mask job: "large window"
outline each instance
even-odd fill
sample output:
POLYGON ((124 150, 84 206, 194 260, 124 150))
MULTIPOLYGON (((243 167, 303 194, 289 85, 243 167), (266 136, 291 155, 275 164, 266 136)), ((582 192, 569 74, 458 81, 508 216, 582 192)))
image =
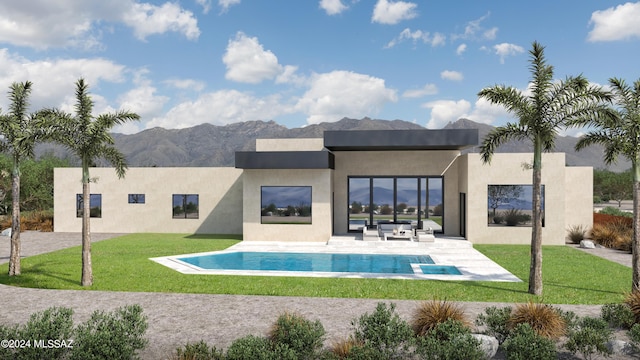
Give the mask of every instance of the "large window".
MULTIPOLYGON (((101 194, 90 194, 90 217, 97 218, 101 218, 102 205, 101 202, 101 194)), ((83 217, 83 194, 76 194, 76 211, 77 217, 83 217)))
POLYGON ((348 201, 349 213, 349 231, 359 231, 364 226, 376 225, 381 222, 408 222, 418 228, 421 224, 425 227, 430 227, 436 231, 442 231, 443 215, 444 210, 443 183, 443 177, 349 177, 349 197, 348 201))
POLYGON ((311 214, 312 208, 312 188, 309 186, 261 186, 261 223, 266 224, 311 224, 312 220, 311 214))
MULTIPOLYGON (((533 185, 488 185, 488 224, 491 226, 532 226, 532 195, 533 185)), ((544 225, 545 204, 544 189, 543 184, 541 195, 541 204, 543 224, 544 225)))
POLYGON ((199 219, 199 194, 173 194, 172 198, 173 208, 173 219, 199 219))

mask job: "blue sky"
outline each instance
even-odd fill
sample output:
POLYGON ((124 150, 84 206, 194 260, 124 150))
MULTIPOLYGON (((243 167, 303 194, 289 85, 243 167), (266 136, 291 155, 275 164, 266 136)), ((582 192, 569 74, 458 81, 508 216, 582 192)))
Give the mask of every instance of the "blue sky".
MULTIPOLYGON (((605 85, 610 77, 619 77, 631 82, 640 78, 637 62, 640 54, 640 2, 574 0, 533 2, 506 0, 482 1, 307 0, 184 0, 175 2, 134 0, 7 0, 0 2, 0 92, 13 82, 30 80, 35 84, 31 100, 33 111, 43 107, 56 107, 73 112, 75 81, 82 76, 88 81, 95 103, 94 113, 125 109, 141 114, 141 121, 114 129, 119 132, 134 133, 151 127, 182 128, 204 123, 219 125, 251 120, 273 120, 290 128, 348 117, 411 121, 430 128, 439 128, 461 117, 494 125, 504 124, 509 118, 502 109, 478 100, 476 95, 481 88, 495 84, 506 84, 525 90, 529 80, 528 53, 534 40, 545 45, 548 62, 554 66, 556 79, 584 73, 593 83, 605 85)), ((7 109, 7 96, 0 96, 0 107, 7 109)))

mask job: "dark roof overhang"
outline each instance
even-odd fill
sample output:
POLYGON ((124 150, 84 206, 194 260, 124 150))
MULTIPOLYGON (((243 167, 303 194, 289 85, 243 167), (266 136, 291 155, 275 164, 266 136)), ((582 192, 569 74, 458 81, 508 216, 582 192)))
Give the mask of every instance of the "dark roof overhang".
POLYGON ((235 167, 245 169, 335 169, 335 165, 334 154, 328 151, 266 151, 262 152, 246 151, 239 151, 235 153, 235 167))
POLYGON ((422 129, 418 130, 364 130, 324 131, 324 147, 332 151, 363 151, 386 150, 460 150, 480 144, 478 129, 447 129, 435 130, 422 129))

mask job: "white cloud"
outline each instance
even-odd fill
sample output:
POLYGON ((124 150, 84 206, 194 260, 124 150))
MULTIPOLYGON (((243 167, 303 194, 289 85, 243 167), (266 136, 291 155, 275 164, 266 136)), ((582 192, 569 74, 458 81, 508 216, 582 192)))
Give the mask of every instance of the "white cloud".
POLYGON ((305 84, 307 80, 306 77, 297 74, 298 66, 286 65, 281 72, 276 78, 275 81, 277 84, 281 84, 285 83, 290 84, 300 85, 300 86, 305 84))
POLYGON ((329 15, 335 15, 339 14, 348 9, 348 7, 347 6, 343 4, 341 0, 320 0, 319 6, 322 9, 329 15))
POLYGON ((307 114, 307 123, 312 124, 323 122, 333 122, 345 117, 359 118, 364 116, 375 115, 387 102, 397 102, 397 95, 395 90, 389 89, 385 86, 384 80, 366 75, 345 71, 335 71, 328 73, 312 75, 310 88, 296 104, 296 109, 307 114))
POLYGON ((471 104, 466 100, 460 100, 456 101, 450 100, 438 100, 425 103, 421 107, 431 109, 431 117, 426 126, 427 128, 434 129, 439 129, 445 126, 447 123, 455 121, 462 117, 466 116, 471 108, 471 104))
POLYGON ((613 41, 640 37, 640 9, 640 2, 632 3, 630 2, 610 8, 593 12, 589 24, 593 24, 593 29, 588 33, 588 41, 613 41))
POLYGON ((270 119, 287 112, 287 108, 279 103, 279 96, 273 95, 268 97, 260 98, 234 90, 223 90, 212 93, 204 94, 194 101, 187 101, 179 104, 171 109, 163 116, 154 118, 146 124, 146 129, 159 126, 166 128, 185 128, 204 123, 210 123, 216 125, 224 125, 239 122, 260 119, 270 119))
POLYGON ((408 90, 403 93, 402 96, 406 98, 418 98, 430 95, 433 95, 438 93, 438 89, 436 85, 434 84, 426 84, 425 86, 419 89, 408 90))
POLYGON ((406 40, 411 40, 415 45, 418 41, 427 44, 431 44, 431 46, 440 46, 445 44, 446 36, 442 34, 437 32, 432 35, 428 32, 420 30, 413 31, 409 28, 405 28, 399 35, 388 43, 384 48, 391 48, 400 43, 404 42, 406 40))
MULTIPOLYGON (((7 49, 0 49, 0 92, 4 93, 11 83, 24 81, 28 78, 33 84, 33 90, 31 98, 31 104, 33 109, 45 107, 54 107, 64 102, 66 95, 74 95, 76 79, 83 77, 90 86, 97 87, 101 81, 112 82, 124 82, 125 67, 108 60, 98 58, 90 59, 54 59, 34 61, 27 58, 12 54, 7 49)), ((6 96, 0 96, 0 107, 6 109, 6 96)))
POLYGON ((500 63, 504 65, 505 58, 508 56, 513 56, 524 52, 524 48, 518 45, 507 43, 502 43, 500 44, 494 45, 493 49, 495 50, 495 54, 500 57, 500 63))
POLYGON ((467 49, 467 45, 465 44, 461 44, 457 47, 456 52, 457 55, 462 55, 466 50, 467 49))
POLYGON ((482 26, 482 22, 487 19, 491 15, 488 12, 487 14, 477 19, 470 21, 466 24, 464 32, 462 34, 458 34, 451 36, 454 40, 459 38, 463 39, 476 40, 494 40, 497 35, 498 29, 497 27, 493 27, 488 29, 482 26))
POLYGON ((416 10, 417 4, 409 2, 401 1, 378 0, 374 8, 371 22, 385 24, 396 24, 404 20, 408 20, 417 17, 418 14, 416 10))
POLYGON ((241 32, 237 32, 235 39, 229 41, 223 60, 227 68, 226 78, 230 80, 246 83, 256 84, 269 79, 273 79, 282 72, 282 66, 278 63, 278 59, 271 51, 265 50, 256 37, 249 37, 241 32))
POLYGON ((442 79, 453 81, 461 81, 465 78, 461 72, 448 70, 443 70, 440 75, 442 79))
POLYGON ((491 104, 490 102, 483 98, 480 98, 475 102, 473 111, 468 115, 469 119, 476 122, 488 124, 492 124, 499 120, 507 118, 511 116, 506 110, 503 106, 491 104))
POLYGON ((164 33, 170 31, 181 33, 191 40, 197 39, 200 35, 200 31, 197 25, 197 21, 194 17, 192 12, 183 9, 176 3, 166 3, 160 6, 153 5, 148 3, 134 3, 129 11, 123 15, 123 19, 124 23, 132 27, 137 38, 142 40, 151 35, 164 33))
POLYGON ((212 4, 211 6, 211 1, 213 0, 195 0, 198 5, 202 6, 203 10, 203 13, 206 14, 210 11, 212 4))
POLYGON ((164 104, 169 101, 169 97, 156 95, 157 90, 146 76, 149 72, 145 68, 134 72, 134 83, 136 87, 119 96, 118 101, 121 109, 137 113, 143 119, 148 119, 159 115, 163 109, 164 104))
POLYGON ((170 79, 163 82, 172 87, 183 90, 192 90, 198 92, 202 91, 205 87, 205 83, 201 81, 192 79, 170 79))
POLYGON ((178 32, 190 39, 195 39, 200 35, 196 20, 191 12, 183 10, 175 3, 167 2, 159 6, 146 3, 139 3, 133 0, 87 1, 63 0, 54 1, 46 0, 32 0, 28 1, 9 1, 0 2, 0 42, 39 49, 70 47, 88 50, 101 50, 105 47, 101 40, 104 33, 113 31, 113 24, 122 23, 132 28, 137 38, 144 40, 149 35, 170 32, 178 32))
POLYGON ((241 0, 219 0, 218 3, 222 10, 221 10, 223 13, 227 11, 231 6, 236 5, 241 3, 241 0))

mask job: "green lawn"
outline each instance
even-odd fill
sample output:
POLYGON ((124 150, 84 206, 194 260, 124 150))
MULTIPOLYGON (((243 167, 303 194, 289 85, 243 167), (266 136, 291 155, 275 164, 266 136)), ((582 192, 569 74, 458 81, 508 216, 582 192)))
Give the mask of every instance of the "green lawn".
MULTIPOLYGON (((132 234, 92 244, 94 283, 92 290, 195 293, 357 298, 392 299, 445 299, 459 301, 502 302, 524 302, 532 298, 527 292, 527 283, 509 283, 466 281, 400 280, 241 276, 201 275, 184 275, 153 262, 148 258, 188 253, 220 250, 237 243, 239 239, 228 236, 159 234, 132 234)), ((544 296, 538 300, 555 304, 601 304, 621 301, 631 285, 631 269, 569 247, 549 246, 543 249, 543 268, 544 296)), ((56 289, 80 289, 81 252, 80 246, 22 259, 22 276, 7 277, 8 264, 0 265, 0 283, 17 286, 56 289)), ((475 245, 477 249, 523 280, 528 279, 529 257, 529 246, 509 245, 475 245)))

